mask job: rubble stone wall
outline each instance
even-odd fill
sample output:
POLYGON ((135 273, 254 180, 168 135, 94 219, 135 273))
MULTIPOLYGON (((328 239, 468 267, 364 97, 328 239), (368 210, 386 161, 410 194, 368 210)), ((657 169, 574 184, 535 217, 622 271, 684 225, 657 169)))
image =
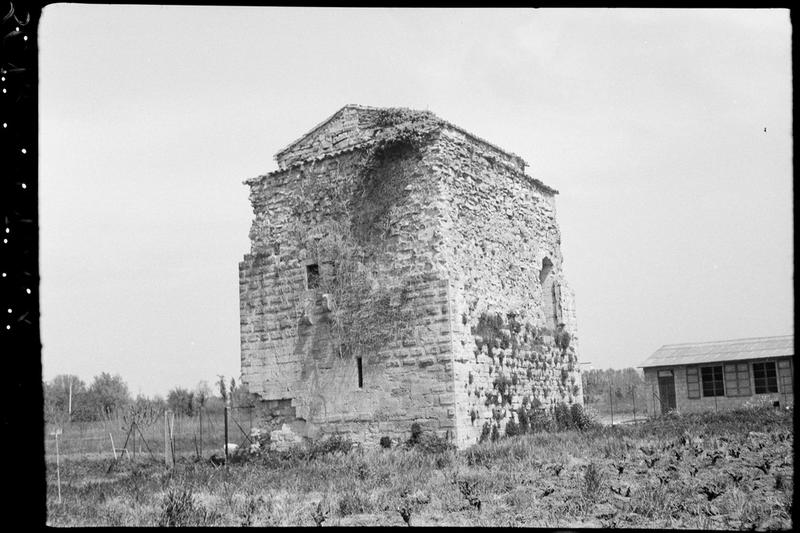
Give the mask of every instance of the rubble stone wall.
POLYGON ((314 438, 327 434, 344 434, 356 441, 377 443, 384 434, 398 440, 407 437, 413 421, 442 434, 455 431, 455 421, 447 282, 434 267, 439 244, 434 230, 437 211, 431 191, 433 175, 419 155, 395 154, 387 158, 373 176, 360 173, 362 160, 357 152, 349 152, 250 181, 255 217, 251 231, 252 248, 240 265, 242 360, 242 382, 262 400, 263 420, 271 419, 272 401, 289 400, 296 421, 287 425, 300 436, 314 438), (299 236, 291 230, 293 219, 302 219, 301 232, 324 240, 327 220, 343 220, 350 229, 344 239, 366 253, 367 268, 386 279, 399 280, 415 318, 411 333, 362 358, 362 388, 358 383, 358 365, 354 357, 341 356, 320 291, 306 288, 306 264, 321 264, 321 276, 334 275, 325 268, 327 257, 314 257, 299 236))
POLYGON ((493 157, 483 146, 457 131, 445 129, 432 149, 435 158, 433 164, 439 178, 442 219, 441 224, 445 245, 441 258, 450 286, 454 347, 457 432, 459 446, 472 444, 479 438, 484 424, 499 425, 501 432, 523 403, 550 406, 557 402, 582 402, 581 380, 577 363, 577 329, 572 292, 563 278, 559 231, 556 219, 553 191, 493 157), (554 343, 554 326, 563 321, 572 339, 565 353, 554 343), (540 276, 544 261, 553 263, 547 290, 543 292, 540 276), (545 316, 545 302, 549 297, 557 316, 545 316), (499 386, 506 394, 498 394, 499 386))
POLYGON ((276 156, 280 170, 248 181, 255 218, 250 233, 252 248, 240 264, 242 382, 262 400, 260 420, 282 443, 340 433, 356 441, 376 444, 382 436, 405 440, 414 421, 427 430, 454 437, 460 447, 476 442, 486 427, 504 428, 524 407, 547 408, 558 402, 582 402, 574 297, 564 278, 553 190, 525 173, 523 160, 423 111, 380 114, 376 109, 347 106, 311 133, 276 156), (321 244, 334 237, 347 248, 357 250, 372 287, 364 292, 365 306, 385 306, 362 317, 365 329, 381 340, 388 329, 396 334, 367 353, 361 352, 360 383, 358 357, 344 347, 336 309, 336 298, 307 283, 312 264, 324 281, 342 279, 321 244), (392 115, 409 121, 397 128, 397 145, 380 130, 392 115), (562 321, 571 337, 569 347, 557 345, 555 327, 562 321), (404 324, 390 323, 392 316, 403 317, 404 324), (427 131, 416 136, 415 123, 427 131))

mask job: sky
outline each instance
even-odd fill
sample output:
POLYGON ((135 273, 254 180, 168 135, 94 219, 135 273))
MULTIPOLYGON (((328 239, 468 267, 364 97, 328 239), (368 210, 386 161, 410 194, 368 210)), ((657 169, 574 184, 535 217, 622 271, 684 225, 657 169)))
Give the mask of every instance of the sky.
POLYGON ((253 215, 243 180, 277 169, 273 155, 346 104, 426 109, 527 160, 529 173, 555 189, 566 280, 575 291, 581 359, 597 369, 636 366, 663 344, 793 334, 793 263, 791 27, 788 10, 470 9, 396 9, 63 5, 45 6, 39 28, 40 274, 43 379, 70 372, 88 382, 100 372, 120 373, 133 394, 164 395, 173 388, 240 374, 238 263, 249 249, 248 233, 253 215))

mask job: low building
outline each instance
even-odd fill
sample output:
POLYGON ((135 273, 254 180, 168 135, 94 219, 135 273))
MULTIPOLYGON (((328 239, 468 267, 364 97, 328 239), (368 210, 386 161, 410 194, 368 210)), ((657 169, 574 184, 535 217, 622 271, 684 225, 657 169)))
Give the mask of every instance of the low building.
POLYGON ((644 370, 645 380, 651 388, 654 411, 665 413, 672 410, 685 413, 742 407, 747 403, 768 402, 775 406, 793 406, 793 360, 794 350, 793 335, 784 336, 751 338, 699 343, 674 344, 662 346, 639 366, 644 370))

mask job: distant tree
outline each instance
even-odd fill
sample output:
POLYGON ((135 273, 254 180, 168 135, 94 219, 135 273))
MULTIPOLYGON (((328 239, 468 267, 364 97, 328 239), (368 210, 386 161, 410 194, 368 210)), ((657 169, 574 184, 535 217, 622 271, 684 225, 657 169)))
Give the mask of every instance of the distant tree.
POLYGON ((194 416, 194 393, 182 387, 176 387, 168 392, 166 403, 168 407, 175 413, 190 416, 194 416))
POLYGON ((581 372, 584 394, 584 400, 585 404, 609 401, 609 393, 615 395, 618 400, 628 397, 632 397, 632 391, 637 388, 643 389, 645 383, 641 371, 633 368, 623 369, 594 369, 581 372))
POLYGON ((133 402, 133 405, 139 409, 151 409, 155 411, 163 411, 167 407, 164 399, 157 395, 150 397, 140 394, 139 393, 133 402))
POLYGON ((218 388, 221 397, 223 401, 223 403, 227 403, 228 393, 227 386, 225 382, 225 378, 223 375, 219 375, 218 388))
POLYGON ((253 405, 253 401, 251 395, 247 386, 243 383, 239 383, 236 388, 233 394, 232 402, 235 406, 242 407, 249 407, 253 405))
POLYGON ((103 417, 110 418, 121 412, 130 402, 130 394, 127 385, 119 374, 113 375, 103 372, 95 377, 87 392, 87 404, 89 409, 103 417))
POLYGON ((123 418, 126 429, 130 429, 131 425, 135 423, 141 431, 153 425, 163 414, 163 407, 160 402, 154 401, 140 394, 127 408, 123 418))
POLYGON ((51 381, 43 384, 46 417, 46 421, 53 422, 57 419, 62 423, 75 418, 75 414, 81 412, 82 403, 85 403, 86 386, 84 382, 76 376, 67 374, 56 375, 51 381))
POLYGON ((162 411, 167 408, 167 404, 164 398, 159 395, 154 395, 152 398, 148 398, 148 400, 153 406, 153 407, 162 411))
POLYGON ((54 424, 61 425, 67 422, 69 417, 59 400, 57 396, 57 392, 53 390, 53 388, 51 384, 47 382, 42 382, 44 397, 44 417, 46 422, 54 424))
POLYGON ((202 380, 198 383, 195 389, 194 393, 194 397, 197 408, 200 409, 205 407, 209 399, 212 395, 212 391, 207 381, 202 380))

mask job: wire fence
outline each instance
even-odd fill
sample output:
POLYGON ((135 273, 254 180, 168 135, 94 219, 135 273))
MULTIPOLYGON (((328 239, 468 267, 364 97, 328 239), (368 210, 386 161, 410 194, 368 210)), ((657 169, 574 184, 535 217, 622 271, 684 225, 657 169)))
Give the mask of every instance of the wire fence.
POLYGON ((584 406, 596 411, 601 422, 607 424, 636 423, 655 416, 659 416, 661 412, 660 401, 658 397, 654 397, 650 386, 644 385, 636 385, 625 389, 610 387, 596 392, 584 390, 584 406))
MULTIPOLYGON (((116 457, 119 453, 131 458, 150 456, 163 458, 166 450, 178 456, 196 455, 202 457, 209 457, 213 454, 224 454, 225 424, 223 410, 205 411, 201 408, 195 416, 173 415, 170 411, 162 412, 159 417, 147 423, 128 424, 121 418, 91 422, 73 422, 60 425, 45 424, 45 460, 56 460, 56 432, 61 431, 58 435, 58 453, 63 458, 76 458, 84 456, 101 456, 116 457)), ((250 435, 253 425, 253 406, 231 407, 228 422, 228 442, 241 446, 250 445, 250 435)))
MULTIPOLYGON (((119 453, 131 458, 148 456, 163 457, 167 452, 176 456, 190 456, 209 457, 213 454, 224 454, 225 431, 224 410, 207 410, 200 408, 194 416, 173 415, 168 411, 150 422, 132 426, 121 418, 91 422, 74 422, 61 425, 45 424, 45 456, 48 461, 56 461, 56 431, 60 430, 58 437, 58 452, 62 458, 75 458, 83 456, 101 456, 116 457, 119 453)), ((662 411, 659 398, 648 385, 628 387, 625 392, 613 387, 598 391, 584 391, 584 406, 593 409, 598 415, 600 422, 611 425, 638 422, 660 415, 662 411)), ((228 422, 228 442, 241 447, 251 444, 250 437, 253 426, 254 406, 231 407, 228 422)))

